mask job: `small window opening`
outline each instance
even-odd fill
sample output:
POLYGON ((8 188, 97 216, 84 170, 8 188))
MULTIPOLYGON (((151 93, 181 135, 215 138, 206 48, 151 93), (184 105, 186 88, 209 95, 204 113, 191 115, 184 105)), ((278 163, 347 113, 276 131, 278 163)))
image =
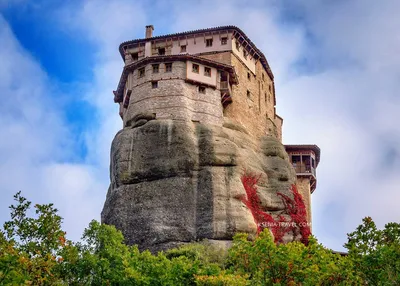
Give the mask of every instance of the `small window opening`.
POLYGON ((221 40, 221 45, 226 45, 227 43, 228 38, 226 37, 222 37, 221 40))
POLYGON ((264 73, 262 73, 262 80, 265 81, 264 73))
POLYGON ((158 51, 158 55, 165 55, 165 48, 159 48, 158 51))
POLYGON ((152 82, 151 81, 152 85, 153 90, 154 88, 158 88, 158 81, 153 81, 152 82))
POLYGON ((296 155, 292 155, 292 163, 293 167, 297 168, 295 167, 300 166, 301 161, 300 156, 296 155))
POLYGON ((159 64, 154 64, 152 65, 153 71, 153 73, 159 73, 159 64))
POLYGON ((186 45, 182 45, 181 48, 181 53, 182 53, 186 52, 186 48, 187 46, 186 45))
POLYGON ((305 172, 310 172, 311 170, 311 165, 310 165, 311 163, 310 156, 304 156, 303 154, 303 162, 305 166, 305 172))
POLYGON ((205 86, 199 86, 198 89, 199 93, 205 94, 206 93, 206 89, 205 86))
POLYGON ((131 54, 132 58, 133 61, 137 61, 138 59, 138 53, 133 53, 131 54))
POLYGON ((172 72, 172 63, 166 63, 165 66, 165 72, 172 72))
POLYGON ((195 73, 199 73, 199 65, 195 64, 192 64, 192 72, 195 73))
POLYGON ((249 90, 247 90, 247 96, 250 100, 251 98, 251 94, 249 90))
POLYGON ((139 78, 144 77, 145 73, 145 68, 143 67, 144 68, 140 68, 138 71, 138 76, 139 78))
POLYGON ((249 72, 248 71, 247 76, 248 80, 251 80, 251 76, 249 72))
POLYGON ((206 39, 206 47, 211 47, 213 42, 213 39, 206 39))
POLYGON ((211 68, 207 67, 205 67, 204 70, 204 75, 210 77, 211 77, 211 68))
POLYGON ((272 92, 271 85, 269 85, 269 92, 272 92))

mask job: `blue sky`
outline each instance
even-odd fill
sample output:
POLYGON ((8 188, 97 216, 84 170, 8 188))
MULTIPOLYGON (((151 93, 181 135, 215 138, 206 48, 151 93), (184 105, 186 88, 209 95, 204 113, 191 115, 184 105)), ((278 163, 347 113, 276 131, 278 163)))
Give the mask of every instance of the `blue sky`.
POLYGON ((364 216, 372 216, 380 227, 391 221, 400 222, 400 99, 399 95, 400 85, 400 37, 398 32, 400 3, 396 0, 376 1, 364 0, 342 1, 305 0, 227 1, 152 1, 106 0, 58 1, 0 0, 0 183, 2 194, 0 205, 0 223, 8 219, 8 207, 12 202, 12 196, 19 190, 32 201, 40 203, 53 202, 59 210, 70 238, 77 240, 91 219, 99 219, 108 186, 109 151, 112 138, 121 127, 117 106, 113 102, 112 91, 117 85, 123 64, 117 46, 123 41, 143 37, 145 24, 155 25, 155 35, 223 25, 235 25, 241 28, 265 54, 275 75, 278 114, 284 118, 283 142, 287 144, 317 143, 322 151, 318 174, 318 187, 312 197, 313 231, 321 243, 338 250, 346 240, 346 233, 353 231, 364 216))

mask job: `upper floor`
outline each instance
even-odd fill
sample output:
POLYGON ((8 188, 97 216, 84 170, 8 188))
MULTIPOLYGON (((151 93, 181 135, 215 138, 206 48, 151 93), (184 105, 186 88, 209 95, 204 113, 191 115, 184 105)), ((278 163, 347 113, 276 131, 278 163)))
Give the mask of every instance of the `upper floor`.
MULTIPOLYGON (((150 82, 154 83, 167 80, 182 79, 186 84, 193 85, 201 93, 204 100, 208 100, 208 94, 202 93, 205 87, 217 90, 220 95, 220 107, 223 115, 237 122, 247 129, 250 134, 259 137, 265 135, 270 135, 282 140, 282 129, 283 119, 276 114, 276 104, 275 89, 272 72, 266 59, 262 53, 239 28, 232 26, 218 27, 153 37, 153 26, 146 26, 146 38, 129 41, 123 43, 118 47, 125 64, 117 89, 114 93, 114 101, 120 103, 120 113, 122 117, 128 107, 133 89, 147 82, 144 86, 151 88, 150 82), (185 71, 176 76, 176 68, 184 66, 185 71), (185 65, 175 64, 183 61, 185 65)), ((172 91, 166 89, 164 94, 173 96, 172 91)), ((154 93, 158 89, 152 89, 154 93)))
POLYGON ((285 145, 285 148, 289 156, 290 161, 295 170, 298 177, 305 177, 310 179, 310 191, 312 192, 315 190, 317 181, 316 170, 320 160, 320 148, 316 145, 285 145))
POLYGON ((232 26, 224 26, 184 32, 153 37, 154 26, 150 25, 146 27, 146 38, 133 40, 121 43, 119 50, 122 57, 126 65, 130 64, 133 62, 138 61, 146 57, 157 56, 186 54, 197 55, 229 51, 236 55, 246 66, 253 74, 256 74, 256 63, 260 61, 265 70, 266 74, 273 80, 273 75, 269 65, 264 55, 239 28, 232 26))

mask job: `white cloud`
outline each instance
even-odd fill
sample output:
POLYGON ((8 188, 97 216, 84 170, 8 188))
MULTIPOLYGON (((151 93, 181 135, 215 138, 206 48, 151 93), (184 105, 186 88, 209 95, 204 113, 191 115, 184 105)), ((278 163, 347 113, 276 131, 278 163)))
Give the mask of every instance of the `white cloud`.
POLYGON ((0 180, 3 198, 0 202, 0 221, 9 220, 8 207, 12 202, 12 197, 17 191, 22 190, 22 195, 36 203, 44 203, 55 202, 66 222, 65 226, 71 238, 78 239, 82 233, 82 226, 87 224, 93 218, 98 218, 101 204, 90 196, 107 187, 104 181, 95 179, 98 175, 87 165, 58 165, 64 160, 74 158, 74 136, 71 132, 63 117, 63 105, 52 96, 59 93, 57 88, 38 63, 30 54, 21 47, 4 19, 0 14, 0 83, 1 97, 0 114, 0 133, 2 137, 0 141, 0 180), (72 220, 80 227, 74 227, 72 220))
POLYGON ((96 62, 92 69, 94 78, 85 97, 97 110, 85 133, 88 152, 85 165, 62 164, 56 160, 69 150, 73 153, 72 143, 64 139, 70 137, 68 128, 63 121, 59 109, 51 99, 48 90, 52 82, 35 61, 19 46, 3 19, 0 23, 0 58, 5 60, 0 69, 0 88, 4 102, 0 107, 0 133, 11 139, 0 141, 0 151, 5 159, 0 164, 0 181, 7 191, 16 186, 47 194, 59 185, 50 197, 65 214, 66 225, 72 228, 75 221, 83 222, 99 215, 107 191, 109 155, 111 140, 121 125, 116 106, 112 100, 112 91, 117 85, 123 64, 118 51, 120 42, 143 36, 145 24, 154 24, 156 36, 160 31, 173 32, 230 24, 240 27, 264 53, 270 63, 276 79, 277 103, 278 112, 284 119, 284 143, 316 143, 322 148, 321 162, 318 171, 318 187, 313 196, 314 231, 321 241, 329 247, 338 249, 346 241, 345 233, 354 230, 364 216, 371 215, 382 227, 385 222, 400 220, 400 211, 397 207, 400 164, 399 91, 400 62, 397 53, 400 47, 400 39, 397 32, 400 22, 396 14, 400 2, 394 0, 383 3, 371 1, 296 1, 296 9, 287 15, 287 8, 282 1, 254 2, 245 5, 240 1, 198 1, 189 3, 182 1, 135 2, 126 0, 112 1, 96 1, 88 0, 77 4, 67 4, 55 12, 63 31, 91 39, 95 45, 96 62))
POLYGON ((399 215, 397 210, 383 211, 373 205, 384 208, 392 205, 386 196, 396 198, 395 188, 396 178, 387 174, 378 178, 375 174, 377 162, 381 159, 381 154, 375 151, 380 145, 379 133, 397 130, 392 120, 396 118, 398 109, 394 107, 386 109, 385 104, 398 88, 393 76, 381 74, 382 69, 397 71, 398 63, 392 60, 399 43, 393 31, 393 18, 385 21, 385 15, 391 15, 394 7, 386 6, 377 9, 376 4, 366 5, 360 1, 355 1, 350 4, 343 2, 328 5, 320 1, 298 3, 303 14, 296 23, 286 23, 283 7, 275 1, 245 5, 238 1, 199 1, 190 3, 190 11, 183 6, 183 2, 156 2, 151 5, 121 1, 114 5, 100 2, 98 6, 87 0, 79 13, 87 21, 86 32, 102 46, 98 50, 99 61, 95 68, 96 79, 92 94, 88 95, 95 103, 102 115, 99 120, 104 127, 94 133, 89 133, 96 156, 103 154, 102 163, 108 162, 109 143, 118 128, 116 108, 112 107, 110 93, 118 81, 122 66, 117 49, 119 42, 141 36, 147 18, 154 20, 156 36, 160 29, 168 33, 231 24, 241 27, 266 55, 275 74, 277 87, 278 111, 285 119, 284 140, 291 143, 316 143, 322 148, 322 158, 319 170, 319 182, 313 203, 315 230, 322 242, 334 248, 339 248, 346 241, 345 233, 353 230, 365 215, 376 215, 378 222, 395 220, 399 215), (305 58, 313 74, 299 69, 299 63, 305 58), (376 190, 380 186, 385 189, 383 198, 376 195, 376 190), (169 23, 166 27, 159 28, 156 23, 169 23), (309 45, 310 35, 316 43, 309 45), (161 14, 168 7, 168 14, 161 14), (335 217, 324 217, 325 213, 335 217))
POLYGON ((377 221, 379 227, 390 221, 400 221, 400 209, 393 203, 400 199, 398 188, 400 180, 395 174, 400 173, 399 154, 400 139, 398 123, 400 107, 398 98, 400 66, 397 55, 400 44, 396 29, 400 24, 400 20, 395 14, 399 7, 398 1, 379 3, 370 1, 332 2, 312 1, 302 2, 304 26, 317 45, 304 54, 310 64, 317 68, 312 75, 303 70, 299 76, 281 84, 278 94, 279 111, 285 120, 284 138, 291 143, 296 141, 316 143, 322 148, 321 163, 318 172, 319 183, 313 201, 314 230, 322 242, 334 248, 339 248, 346 240, 345 233, 354 230, 364 216, 370 216, 377 221), (388 152, 394 157, 390 165, 387 156, 388 152))

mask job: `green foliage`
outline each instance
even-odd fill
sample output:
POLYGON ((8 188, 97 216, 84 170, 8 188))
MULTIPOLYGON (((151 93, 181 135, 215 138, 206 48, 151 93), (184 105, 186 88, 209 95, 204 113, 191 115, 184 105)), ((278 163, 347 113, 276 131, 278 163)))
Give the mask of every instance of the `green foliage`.
POLYGON ((58 280, 53 271, 56 264, 56 257, 57 253, 62 247, 65 241, 64 237, 65 233, 61 229, 61 217, 57 215, 57 209, 53 208, 52 204, 34 206, 36 218, 32 218, 27 216, 31 203, 21 196, 20 191, 14 196, 14 200, 19 204, 10 206, 12 220, 5 223, 0 240, 0 284, 5 285, 25 284, 42 285, 57 284, 58 280))
POLYGON ((344 257, 338 255, 318 244, 315 238, 311 237, 307 246, 299 242, 293 242, 285 244, 275 244, 268 230, 265 230, 253 241, 248 240, 245 234, 235 235, 233 247, 229 251, 229 259, 233 272, 245 275, 249 275, 248 279, 253 285, 336 285, 346 281, 346 284, 352 284, 357 285, 360 280, 356 273, 352 270, 351 261, 344 257))
POLYGON ((34 217, 28 216, 31 204, 18 193, 14 196, 17 204, 10 207, 11 211, 11 220, 5 223, 0 233, 0 285, 226 285, 358 285, 362 284, 375 285, 400 285, 400 225, 396 223, 388 223, 383 230, 378 230, 371 218, 365 218, 362 225, 349 235, 349 241, 345 244, 349 251, 349 256, 341 256, 324 247, 311 235, 307 246, 299 242, 283 244, 275 244, 268 230, 264 230, 254 240, 250 240, 246 234, 236 234, 232 246, 228 251, 207 241, 187 244, 175 249, 153 255, 148 251, 140 252, 137 246, 125 246, 123 235, 114 227, 92 221, 84 232, 81 242, 75 243, 65 239, 65 233, 61 228, 62 219, 52 205, 35 205, 34 217))
POLYGON ((354 266, 360 271, 363 278, 369 285, 400 285, 400 223, 392 223, 386 224, 384 230, 378 230, 371 217, 365 217, 361 225, 353 232, 348 235, 348 242, 344 245, 349 251, 349 258, 354 262, 354 266))

